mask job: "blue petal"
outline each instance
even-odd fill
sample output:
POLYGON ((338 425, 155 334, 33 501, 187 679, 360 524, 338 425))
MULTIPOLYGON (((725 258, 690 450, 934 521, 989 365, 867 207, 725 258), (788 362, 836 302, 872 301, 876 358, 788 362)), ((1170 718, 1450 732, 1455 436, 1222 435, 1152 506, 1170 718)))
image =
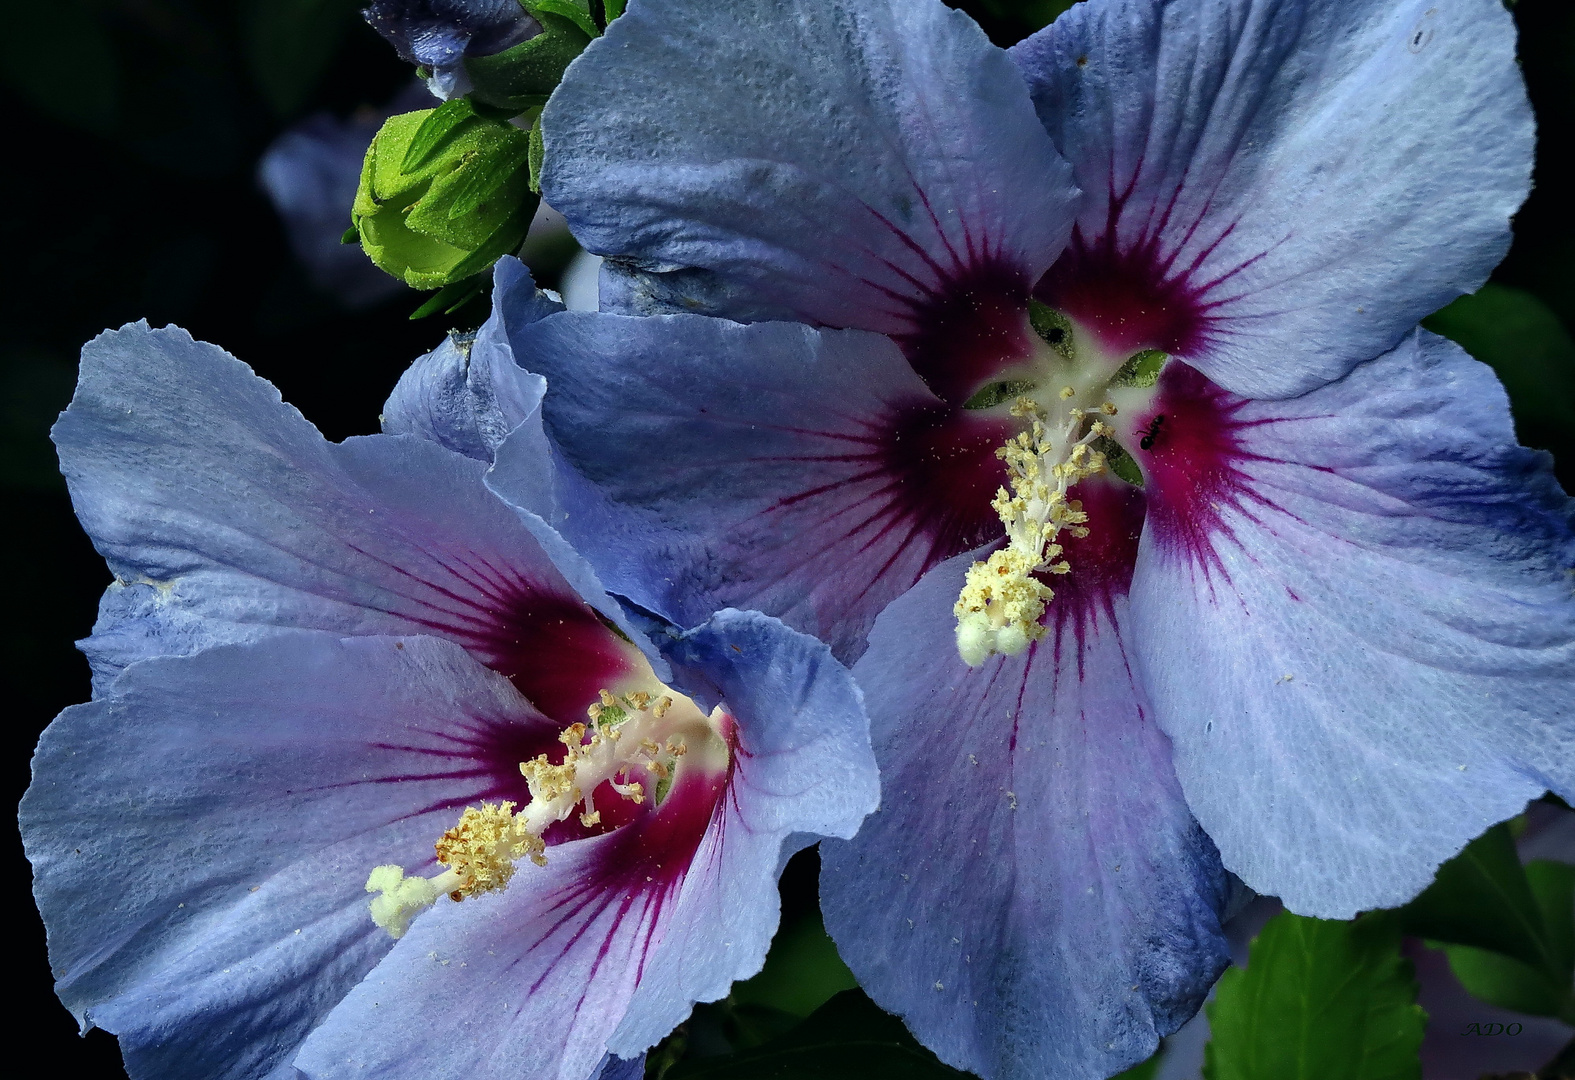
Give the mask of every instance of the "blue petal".
POLYGON ((453 67, 465 56, 489 55, 513 46, 540 31, 540 27, 517 0, 373 0, 363 14, 369 24, 394 46, 403 60, 431 68, 453 67))
MULTIPOLYGON (((84 349, 78 394, 53 431, 78 515, 117 578, 104 598, 94 635, 84 645, 103 687, 125 665, 148 656, 189 653, 215 643, 251 640, 285 626, 352 633, 432 632, 455 638, 491 660, 504 615, 540 600, 579 606, 582 601, 518 514, 485 490, 482 465, 419 438, 372 436, 329 445, 273 388, 232 357, 175 329, 154 331, 142 324, 102 335, 84 349)), ((625 621, 617 604, 594 590, 585 600, 615 622, 625 621)))
POLYGON ((137 664, 123 675, 114 697, 68 709, 46 730, 33 763, 34 781, 22 803, 22 827, 61 998, 80 1019, 118 1034, 132 1078, 256 1078, 285 1065, 297 1045, 393 943, 369 918, 364 884, 371 867, 392 862, 423 870, 433 864, 432 841, 455 822, 459 807, 488 795, 500 762, 489 762, 477 734, 550 744, 557 732, 509 684, 450 643, 424 637, 340 639, 320 633, 293 630, 263 642, 137 664))
MULTIPOLYGON (((968 494, 905 471, 934 464, 920 451, 927 418, 942 407, 888 339, 859 331, 819 331, 787 322, 744 325, 698 316, 631 317, 569 313, 537 322, 511 338, 520 365, 546 375, 550 387, 543 406, 550 435, 570 468, 558 487, 563 511, 549 520, 592 559, 607 588, 682 625, 692 625, 723 606, 759 609, 830 642, 842 658, 856 656, 877 613, 934 564, 999 534, 999 522, 987 507, 1001 473, 993 452, 1008 432, 985 424, 980 444, 986 468, 972 502, 990 528, 981 536, 956 520, 948 501, 968 494)), ((492 478, 510 475, 507 444, 492 478)))
POLYGON ((1067 165, 1056 156, 1035 117, 1019 75, 969 18, 933 0, 735 0, 655 0, 634 5, 577 59, 545 110, 543 192, 587 248, 650 272, 700 268, 657 287, 680 290, 685 308, 740 318, 795 317, 829 325, 900 334, 911 328, 915 310, 965 271, 988 262, 1008 265, 1029 284, 1038 278, 1067 239, 1074 197, 1067 165))
POLYGON ((314 115, 285 131, 267 148, 258 164, 257 179, 284 223, 292 251, 317 287, 354 309, 369 307, 406 289, 402 282, 376 267, 359 246, 340 242, 348 225, 366 151, 381 121, 391 114, 430 107, 434 99, 419 82, 413 82, 381 111, 368 117, 357 115, 341 121, 324 112, 314 115))
POLYGON ((823 645, 756 613, 729 611, 665 643, 685 690, 718 692, 736 724, 735 759, 697 847, 677 869, 659 847, 641 847, 634 827, 553 848, 545 870, 522 869, 502 895, 443 905, 416 921, 410 932, 309 1040, 295 1064, 315 1080, 365 1074, 446 1080, 527 1076, 578 1080, 590 1074, 605 1053, 634 1058, 684 1018, 695 1001, 724 997, 733 981, 759 970, 778 920, 777 867, 784 840, 803 832, 849 837, 877 800, 876 774, 857 688, 823 645), (674 879, 666 886, 646 875, 660 873, 674 879))
MULTIPOLYGON (((1225 864, 1256 891, 1280 896, 1297 913, 1336 918, 1405 901, 1426 886, 1436 867, 1491 824, 1510 816, 1547 788, 1575 798, 1575 548, 1571 502, 1556 485, 1547 455, 1516 446, 1504 393, 1490 371, 1441 338, 1421 331, 1392 352, 1301 398, 1280 402, 1238 402, 1219 423, 1239 445, 1213 488, 1197 470, 1173 477, 1153 470, 1148 486, 1151 502, 1133 588, 1134 623, 1143 678, 1162 726, 1175 742, 1177 771, 1193 811, 1218 845, 1225 864)), ((1170 371, 1158 407, 1184 415, 1170 371)))
POLYGON ((865 692, 882 776, 883 803, 850 844, 822 843, 822 902, 828 929, 864 988, 944 1060, 985 1077, 1102 1078, 1150 1056, 1158 1041, 1192 1015, 1228 959, 1219 924, 1228 891, 1215 849, 1188 812, 1171 766, 1169 742, 1157 729, 1129 670, 1126 598, 1120 594, 1075 615, 1026 654, 967 669, 955 652, 952 609, 972 555, 941 565, 882 615, 854 672, 865 692))
MULTIPOLYGON (((508 342, 508 328, 524 326, 564 308, 536 288, 526 267, 513 257, 503 257, 494 269, 493 313, 474 336, 450 336, 438 348, 414 362, 399 381, 384 406, 381 420, 384 433, 419 435, 458 453, 489 463, 508 433, 530 419, 539 430, 538 410, 545 385, 541 377, 527 373, 515 363, 508 342)), ((545 446, 540 447, 542 456, 535 470, 547 472, 545 446)))
POLYGON ((1515 60, 1515 29, 1501 0, 1088 0, 1013 50, 1046 126, 1086 193, 1073 244, 1051 275, 1050 301, 1104 312, 1093 321, 1141 318, 1170 339, 1142 342, 1184 357, 1218 383, 1243 395, 1281 397, 1308 390, 1391 348, 1422 317, 1481 284, 1510 244, 1509 220, 1528 191, 1533 147, 1532 118, 1515 60))

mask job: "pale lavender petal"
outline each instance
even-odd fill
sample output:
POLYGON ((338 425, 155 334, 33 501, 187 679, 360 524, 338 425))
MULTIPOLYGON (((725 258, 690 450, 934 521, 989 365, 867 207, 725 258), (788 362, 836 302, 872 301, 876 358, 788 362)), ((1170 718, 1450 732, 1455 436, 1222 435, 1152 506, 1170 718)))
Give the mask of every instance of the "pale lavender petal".
POLYGON ((733 0, 652 0, 632 5, 574 64, 544 113, 543 193, 589 250, 654 274, 680 308, 744 318, 784 317, 900 335, 910 333, 939 299, 966 293, 982 275, 1023 292, 1049 266, 1068 236, 1075 191, 1035 117, 1020 75, 968 17, 931 0, 733 0))
POLYGON ((1532 118, 1515 60, 1515 25, 1500 0, 1087 0, 1013 50, 1047 128, 1086 193, 1072 244, 1040 288, 1040 295, 1130 348, 1156 347, 1185 358, 1222 386, 1248 396, 1285 396, 1311 389, 1392 347, 1420 318, 1481 284, 1510 244, 1509 222, 1529 188, 1533 140, 1532 118))
POLYGON ((299 1042, 386 951, 392 940, 371 921, 364 884, 372 867, 390 862, 430 873, 434 842, 469 802, 525 795, 517 763, 551 746, 559 729, 536 713, 509 684, 450 643, 426 637, 342 639, 318 632, 286 631, 260 643, 215 648, 192 657, 153 659, 127 670, 112 697, 66 710, 43 735, 22 809, 22 827, 60 996, 79 1019, 117 1033, 134 1080, 253 1078, 284 1067, 299 1042))
POLYGON ((78 393, 53 432, 79 517, 117 577, 104 599, 94 635, 84 645, 104 685, 127 664, 148 656, 189 653, 216 643, 254 639, 289 626, 349 633, 434 633, 460 641, 488 664, 516 678, 549 715, 577 718, 586 698, 628 659, 603 620, 624 621, 618 606, 600 592, 577 593, 516 512, 486 490, 483 465, 417 437, 370 436, 332 445, 242 363, 176 329, 154 331, 141 324, 101 336, 85 348, 78 393), (565 715, 549 685, 571 667, 579 671, 565 715))
MULTIPOLYGON (((548 377, 545 423, 570 473, 560 483, 561 512, 549 521, 587 554, 607 588, 681 625, 692 625, 725 606, 763 610, 829 642, 844 659, 856 656, 873 617, 933 565, 999 535, 999 521, 988 506, 1003 473, 994 451, 1010 432, 1010 423, 948 408, 927 389, 889 339, 857 331, 819 331, 786 322, 746 325, 698 316, 629 317, 569 312, 525 327, 511 338, 519 364, 548 377)), ((490 482, 527 468, 512 467, 507 443, 490 482)))
POLYGON ((695 1001, 723 997, 733 981, 759 970, 778 919, 776 872, 783 841, 800 832, 849 836, 876 801, 876 774, 857 688, 823 645, 757 613, 729 611, 667 643, 686 690, 717 693, 733 723, 734 761, 725 775, 683 772, 662 805, 618 831, 552 848, 546 869, 523 867, 504 894, 447 904, 418 919, 409 934, 311 1037, 295 1064, 315 1080, 363 1074, 457 1080, 524 1076, 584 1080, 607 1052, 633 1058, 682 1021, 695 1001))
POLYGON ((1420 331, 1395 350, 1306 397, 1280 402, 1250 402, 1225 393, 1182 365, 1166 369, 1154 408, 1166 414, 1165 435, 1144 455, 1150 507, 1132 593, 1137 657, 1160 723, 1175 742, 1177 769, 1191 808, 1219 846, 1225 864, 1258 892, 1278 895, 1298 913, 1339 918, 1404 902, 1428 884, 1436 867, 1491 824, 1513 815, 1545 789, 1575 797, 1575 550, 1570 501, 1556 485, 1548 456, 1516 446, 1504 393, 1489 370, 1443 339, 1420 331))
MULTIPOLYGON (((1131 671, 1124 580, 1057 579, 1053 632, 1024 655, 969 668, 957 657, 952 609, 971 555, 939 566, 881 616, 855 672, 865 692, 882 778, 882 805, 850 844, 822 843, 822 902, 828 928, 863 987, 945 1061, 988 1078, 1103 1078, 1140 1061, 1194 1013, 1228 958, 1219 924, 1229 890, 1214 847, 1188 811, 1171 765, 1169 741, 1160 733, 1131 671)), ((1130 567, 1139 507, 1128 505, 1122 529, 1110 528, 1098 563, 1093 548, 1068 554, 1075 565, 1130 567)), ((1108 521, 1135 495, 1091 495, 1108 521)))

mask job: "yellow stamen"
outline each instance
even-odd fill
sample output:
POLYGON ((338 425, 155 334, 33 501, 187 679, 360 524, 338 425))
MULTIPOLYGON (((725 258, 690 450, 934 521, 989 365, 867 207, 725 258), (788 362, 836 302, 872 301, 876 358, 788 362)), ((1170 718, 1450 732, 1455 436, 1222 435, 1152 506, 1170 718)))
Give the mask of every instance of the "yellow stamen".
MULTIPOLYGON (((992 503, 1006 530, 1008 545, 971 566, 955 608, 958 653, 969 666, 978 666, 992 655, 1018 655, 1047 632, 1041 620, 1054 591, 1036 576, 1043 573, 1064 574, 1071 570, 1056 539, 1063 530, 1078 538, 1088 535, 1081 502, 1066 498, 1069 487, 1106 469, 1105 456, 1089 444, 1112 431, 1098 418, 1089 423, 1089 410, 1070 408, 1064 428, 1053 437, 1046 427, 1045 409, 1023 396, 1012 405, 1011 415, 1030 420, 1029 430, 1013 436, 995 453, 1007 464, 1009 489, 1001 487, 992 503)), ((1113 416, 1115 407, 1106 402, 1096 411, 1113 416)), ((1064 400, 1073 396, 1066 387, 1059 396, 1064 400)))

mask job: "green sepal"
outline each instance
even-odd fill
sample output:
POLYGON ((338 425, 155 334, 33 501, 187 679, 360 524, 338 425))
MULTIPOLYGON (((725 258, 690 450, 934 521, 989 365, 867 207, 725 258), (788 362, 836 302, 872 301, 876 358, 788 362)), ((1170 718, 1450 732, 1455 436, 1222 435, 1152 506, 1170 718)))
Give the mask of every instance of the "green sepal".
POLYGON ((1501 954, 1542 973, 1546 979, 1568 983, 1571 972, 1569 950, 1560 951, 1555 932, 1550 932, 1526 871, 1521 864, 1509 829, 1503 824, 1494 826, 1440 868, 1432 885, 1400 911, 1405 933, 1450 945, 1466 946, 1501 954))
POLYGON ((573 23, 590 38, 600 36, 601 30, 592 17, 588 3, 577 0, 525 0, 523 7, 545 27, 543 16, 558 16, 573 23))
POLYGON ((430 156, 464 125, 476 117, 473 105, 464 96, 446 101, 428 113, 426 118, 412 136, 399 167, 401 172, 412 173, 421 168, 430 156))
POLYGON ((1016 379, 1018 380, 1004 380, 988 384, 977 391, 963 403, 963 408, 973 410, 982 410, 1013 402, 1018 397, 1028 393, 1036 387, 1031 380, 1016 379))
POLYGON ((1154 386, 1164 365, 1169 358, 1162 350, 1148 349, 1139 352, 1125 361, 1112 378, 1110 386, 1121 387, 1148 388, 1154 386))
POLYGON ((360 232, 357 225, 353 224, 340 236, 340 243, 345 245, 354 244, 359 244, 360 240, 360 232))
POLYGON ((448 314, 452 313, 477 296, 485 286, 486 278, 479 274, 444 286, 419 306, 409 317, 411 321, 422 319, 438 313, 448 314))
POLYGON ((446 216, 451 219, 474 213, 485 213, 487 199, 500 191, 528 162, 528 138, 524 140, 514 139, 503 141, 477 155, 463 170, 462 179, 455 187, 450 196, 451 200, 446 216))
POLYGON ((1268 923, 1251 946, 1248 967, 1227 969, 1207 1010, 1212 1037, 1205 1051, 1204 1080, 1420 1080, 1420 1047, 1427 1015, 1416 1003, 1417 985, 1411 965, 1402 955, 1399 921, 1392 912, 1378 912, 1350 922, 1314 919, 1283 912, 1268 923))
POLYGON ((624 13, 626 6, 626 0, 604 0, 604 13, 607 24, 609 24, 624 13))
POLYGON ((465 58, 464 66, 472 84, 471 96, 480 102, 516 115, 542 106, 558 84, 568 64, 582 52, 596 34, 587 14, 582 17, 593 28, 587 31, 579 20, 557 14, 554 9, 538 10, 527 8, 543 27, 541 33, 502 52, 488 56, 465 58))
POLYGON ((540 177, 544 160, 544 145, 541 118, 538 114, 529 132, 529 150, 528 154, 529 180, 530 189, 534 192, 540 193, 540 177))
POLYGON ((1071 322, 1058 311, 1036 300, 1030 299, 1028 303, 1029 324, 1037 335, 1066 359, 1073 360, 1073 328, 1071 322))

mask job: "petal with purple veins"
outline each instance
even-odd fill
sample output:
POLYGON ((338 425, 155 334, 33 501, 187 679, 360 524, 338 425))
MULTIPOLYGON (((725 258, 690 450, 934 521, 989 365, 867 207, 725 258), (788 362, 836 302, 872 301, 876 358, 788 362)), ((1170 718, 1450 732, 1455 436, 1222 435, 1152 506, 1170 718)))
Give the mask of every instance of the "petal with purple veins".
POLYGON ((1516 446, 1504 393, 1490 371, 1441 338, 1420 331, 1392 351, 1309 395, 1278 403, 1236 399, 1180 364, 1166 370, 1155 407, 1168 415, 1163 436, 1143 454, 1150 508, 1133 588, 1134 632, 1143 679, 1161 725, 1175 742, 1177 771, 1190 804, 1235 874, 1300 913, 1339 918, 1403 902, 1425 887, 1437 866, 1492 823, 1513 815, 1545 789, 1575 797, 1575 542, 1570 501, 1555 483, 1548 456, 1516 446))
POLYGON ((34 780, 22 804, 22 827, 61 999, 82 1019, 118 1034, 133 1078, 261 1076, 286 1063, 300 1041, 388 950, 390 938, 370 921, 364 885, 371 867, 398 859, 415 868, 433 865, 433 843, 468 802, 529 798, 516 764, 554 744, 558 732, 507 683, 452 644, 426 637, 341 639, 318 632, 286 631, 262 642, 211 649, 192 657, 153 659, 128 669, 112 697, 69 709, 46 731, 33 764, 34 780))
POLYGON ((882 615, 854 672, 864 690, 882 776, 882 805, 850 844, 823 843, 822 901, 828 928, 864 988, 944 1060, 984 1076, 1103 1078, 1150 1056, 1159 1039, 1190 1018, 1228 958, 1219 925, 1228 889, 1215 849, 1188 811, 1172 770, 1169 741, 1159 731, 1132 674, 1125 583, 1132 564, 1141 498, 1111 487, 1085 496, 1107 528, 1068 548, 1074 572, 1056 580, 1052 633, 1019 657, 994 658, 971 670, 957 656, 951 612, 971 556, 941 565, 882 615), (1079 579, 1078 565, 1105 576, 1079 579))
MULTIPOLYGON (((935 564, 999 535, 1000 524, 988 505, 1003 472, 994 451, 1010 432, 1012 422, 948 408, 929 391, 888 339, 857 331, 821 331, 786 323, 742 325, 700 316, 628 317, 571 312, 534 323, 511 338, 520 364, 547 377, 550 386, 543 407, 550 435, 574 472, 559 485, 565 516, 550 521, 592 558, 606 587, 685 626, 724 606, 761 609, 832 643, 841 658, 855 657, 876 614, 935 564), (592 364, 599 377, 579 377, 592 364)), ((492 481, 506 470, 507 443, 492 481)))
POLYGON ((1499 0, 1185 0, 1088 0, 1012 51, 1056 146, 1073 164, 1085 197, 1071 245, 1039 287, 1040 296, 1131 352, 1149 346, 1183 357, 1221 385, 1243 395, 1282 397, 1308 390, 1393 346, 1420 318, 1479 286, 1510 244, 1509 221, 1530 187, 1532 118, 1515 60, 1514 22, 1499 0))
POLYGON ((721 697, 734 757, 723 774, 679 772, 665 801, 620 830, 553 848, 545 870, 522 869, 504 893, 440 907, 423 918, 306 1044, 295 1065, 316 1080, 364 1073, 444 1079, 533 1076, 573 1080, 586 1076, 605 1052, 632 1058, 686 1017, 694 1002, 722 997, 733 981, 759 970, 777 922, 776 870, 784 842, 801 833, 850 836, 877 800, 876 775, 857 689, 823 644, 756 613, 731 611, 667 643, 685 688, 705 687, 721 697))
POLYGON ((483 465, 416 437, 371 436, 331 445, 242 362, 177 330, 135 326, 103 335, 85 348, 78 393, 53 432, 79 517, 118 578, 104 598, 94 636, 84 645, 105 687, 125 665, 148 656, 190 653, 215 643, 253 639, 290 626, 348 633, 434 633, 459 641, 489 665, 513 677, 550 716, 570 723, 632 657, 604 622, 623 622, 621 610, 597 590, 583 599, 530 531, 530 523, 486 490, 483 465))
POLYGON ((899 335, 913 332, 923 308, 961 290, 980 269, 998 271, 1023 292, 1047 268, 1067 238, 1076 192, 1032 111, 1020 75, 968 17, 931 0, 881 0, 875 3, 745 0, 719 5, 701 0, 654 0, 632 6, 574 64, 543 115, 543 196, 566 216, 586 247, 667 280, 654 286, 667 310, 701 310, 736 318, 788 318, 899 335))

